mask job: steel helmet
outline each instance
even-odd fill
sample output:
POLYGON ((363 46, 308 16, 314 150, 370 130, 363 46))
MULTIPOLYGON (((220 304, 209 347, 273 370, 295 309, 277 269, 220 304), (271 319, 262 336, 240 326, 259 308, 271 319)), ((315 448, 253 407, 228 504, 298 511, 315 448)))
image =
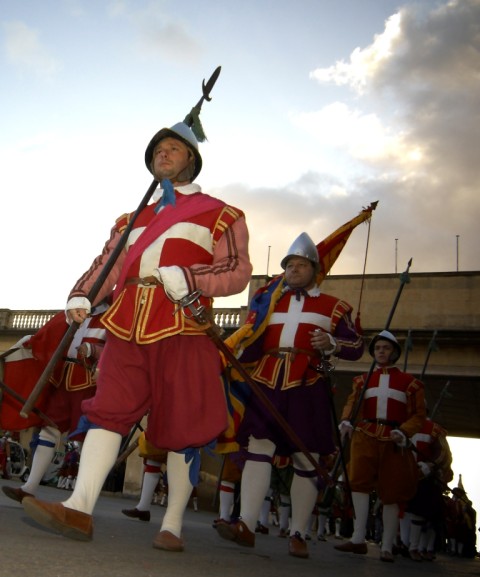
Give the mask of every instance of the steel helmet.
POLYGON ((201 170, 202 166, 202 159, 199 151, 198 142, 193 132, 189 126, 183 122, 179 122, 169 128, 163 128, 154 135, 148 145, 145 152, 145 163, 149 171, 152 172, 151 166, 153 157, 153 152, 156 145, 162 140, 168 137, 171 137, 179 140, 185 144, 193 153, 195 161, 195 165, 193 174, 191 178, 192 182, 197 177, 201 170))
POLYGON ((313 241, 307 233, 303 232, 297 238, 290 247, 286 255, 281 262, 281 267, 285 270, 289 258, 293 256, 299 256, 308 259, 318 267, 319 263, 319 255, 316 246, 313 241))
POLYGON ((383 330, 374 337, 370 343, 369 348, 369 352, 372 357, 374 357, 374 349, 375 343, 379 340, 384 340, 388 341, 394 345, 394 351, 391 356, 391 362, 394 363, 398 360, 401 355, 402 350, 397 340, 393 334, 387 330, 383 330))

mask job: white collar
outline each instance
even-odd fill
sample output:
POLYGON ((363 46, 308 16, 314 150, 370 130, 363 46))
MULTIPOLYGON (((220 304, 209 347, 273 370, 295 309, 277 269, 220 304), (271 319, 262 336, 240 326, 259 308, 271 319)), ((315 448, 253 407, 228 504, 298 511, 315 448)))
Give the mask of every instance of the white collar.
MULTIPOLYGON (((316 284, 311 289, 307 291, 304 289, 299 289, 300 291, 303 290, 311 297, 316 297, 320 296, 321 292, 320 285, 316 284)), ((291 288, 287 283, 282 291, 282 294, 291 291, 293 292, 298 289, 291 288)))
MULTIPOLYGON (((179 193, 186 195, 193 194, 201 191, 201 186, 195 183, 191 183, 186 185, 174 187, 179 193)), ((163 193, 163 189, 161 188, 160 183, 153 194, 151 198, 151 202, 157 202, 161 197, 163 193)))

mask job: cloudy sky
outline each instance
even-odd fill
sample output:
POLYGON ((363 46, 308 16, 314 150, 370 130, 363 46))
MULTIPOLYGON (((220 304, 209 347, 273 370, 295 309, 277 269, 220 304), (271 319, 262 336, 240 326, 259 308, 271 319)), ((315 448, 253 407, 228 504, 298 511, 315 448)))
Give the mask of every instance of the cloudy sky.
MULTIPOLYGON (((480 126, 480 0, 361 0, 149 0, 0 0, 0 186, 2 271, 0 309, 62 308, 72 285, 100 251, 117 216, 136 208, 152 180, 143 163, 144 149, 157 129, 181 121, 201 96, 201 83, 221 64, 222 71, 210 101, 203 105, 202 122, 209 141, 200 146, 205 165, 198 179, 205 192, 216 195, 245 210, 251 235, 251 254, 255 274, 278 273, 280 260, 296 236, 306 230, 317 243, 371 202, 379 200, 371 227, 366 273, 401 272, 413 256, 412 272, 478 270, 480 266, 478 219, 480 215, 480 163, 478 158, 480 126)), ((368 228, 362 225, 355 231, 332 272, 336 274, 362 273, 368 228)), ((234 307, 247 304, 244 294, 231 303, 234 307)))

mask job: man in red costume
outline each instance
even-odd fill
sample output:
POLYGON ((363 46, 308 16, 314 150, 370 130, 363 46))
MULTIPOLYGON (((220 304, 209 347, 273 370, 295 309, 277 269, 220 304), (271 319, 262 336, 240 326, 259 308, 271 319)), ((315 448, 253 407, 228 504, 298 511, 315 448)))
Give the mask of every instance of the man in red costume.
MULTIPOLYGON (((317 248, 308 234, 302 233, 294 242, 281 263, 284 273, 258 292, 250 306, 251 312, 256 318, 246 338, 237 342, 235 347, 241 352, 240 361, 251 368, 250 374, 301 440, 314 459, 318 461, 334 452, 329 385, 320 366, 323 357, 333 356, 350 360, 359 359, 363 352, 363 340, 356 331, 351 318, 351 306, 345 302, 322 292, 317 276, 323 272, 317 248), (267 311, 262 319, 262 311, 267 311)), ((291 457, 294 471, 290 492, 292 513, 288 554, 302 558, 309 557, 304 534, 318 495, 317 473, 312 463, 292 442, 258 398, 254 394, 247 403, 245 414, 237 435, 238 445, 248 448, 241 484, 241 520, 234 524, 221 524, 216 527, 221 537, 245 546, 254 546, 256 523, 270 484, 273 455, 291 457)), ((235 334, 226 342, 235 342, 235 334)), ((239 331, 245 333, 243 326, 239 331)))
MULTIPOLYGON (((77 331, 64 357, 56 366, 42 397, 42 410, 56 426, 51 423, 39 422, 41 428, 33 443, 34 455, 28 480, 20 487, 3 486, 2 489, 6 496, 21 503, 24 497, 35 495, 60 443, 63 434, 74 432, 82 414, 81 403, 95 394, 96 376, 96 367, 104 347, 106 332, 100 321, 101 315, 108 309, 108 304, 104 302, 93 309, 90 315, 77 331)), ((30 376, 38 378, 44 369, 47 358, 59 343, 68 326, 65 320, 65 313, 62 311, 49 320, 35 335, 22 339, 21 344, 15 352, 6 359, 6 380, 15 390, 19 380, 29 381, 30 376)), ((7 396, 5 400, 7 406, 1 408, 14 431, 29 427, 32 423, 25 425, 25 421, 18 414, 19 406, 7 396), (18 412, 15 418, 12 413, 14 409, 18 412)), ((77 442, 83 441, 84 433, 74 437, 77 442)))
MULTIPOLYGON (((169 501, 162 525, 153 542, 155 548, 171 551, 183 551, 184 545, 181 535, 183 516, 194 486, 198 480, 199 450, 216 439, 227 426, 227 408, 221 376, 221 360, 218 350, 199 325, 184 315, 178 301, 196 290, 201 291, 201 304, 211 310, 214 297, 240 293, 249 283, 252 270, 248 253, 248 232, 244 215, 241 211, 201 192, 201 187, 193 182, 203 166, 197 139, 187 124, 181 122, 156 133, 146 148, 145 161, 147 167, 161 184, 161 198, 157 204, 152 203, 140 212, 129 235, 126 246, 99 294, 99 299, 115 287, 113 303, 102 319, 107 331, 107 340, 101 364, 95 397, 82 405, 90 427, 83 447, 79 473, 73 495, 63 503, 45 503, 28 497, 23 500, 25 511, 40 523, 74 539, 90 540, 93 534, 92 513, 103 484, 116 459, 122 438, 148 412, 147 440, 156 447, 168 450, 169 501)), ((102 252, 74 286, 67 304, 69 319, 78 322, 84 321, 90 307, 87 295, 132 216, 128 214, 118 219, 102 252)))
POLYGON ((369 494, 375 490, 383 505, 383 529, 381 561, 393 562, 392 548, 398 529, 399 506, 404 505, 416 492, 418 477, 416 461, 408 445, 410 437, 421 431, 426 415, 423 384, 411 375, 403 372, 394 366, 401 354, 401 348, 393 334, 386 330, 373 337, 368 350, 377 363, 375 369, 367 383, 367 374, 356 377, 353 382, 353 389, 342 412, 340 427, 342 437, 351 436, 350 459, 348 466, 349 479, 355 513, 354 530, 351 540, 334 548, 339 551, 367 554, 365 538, 369 506, 369 494), (357 411, 359 401, 358 421, 353 424, 350 419, 357 411))
POLYGON ((415 496, 408 502, 405 515, 400 522, 402 545, 407 546, 410 557, 413 561, 432 560, 435 556, 436 533, 444 521, 446 511, 445 510, 443 494, 453 478, 452 463, 452 457, 447 438, 447 431, 437 423, 427 417, 421 431, 412 437, 412 444, 415 448, 414 455, 417 461, 419 480, 415 496))

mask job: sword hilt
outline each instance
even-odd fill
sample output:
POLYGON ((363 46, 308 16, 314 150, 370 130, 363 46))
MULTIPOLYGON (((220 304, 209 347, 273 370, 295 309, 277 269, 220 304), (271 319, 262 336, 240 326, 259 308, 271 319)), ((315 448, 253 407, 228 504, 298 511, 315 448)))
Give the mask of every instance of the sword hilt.
POLYGON ((203 314, 206 308, 203 304, 200 303, 200 298, 202 294, 202 290, 196 290, 189 294, 184 297, 178 301, 178 305, 173 313, 176 314, 180 309, 183 315, 187 318, 195 318, 199 324, 206 324, 207 322, 203 314))

